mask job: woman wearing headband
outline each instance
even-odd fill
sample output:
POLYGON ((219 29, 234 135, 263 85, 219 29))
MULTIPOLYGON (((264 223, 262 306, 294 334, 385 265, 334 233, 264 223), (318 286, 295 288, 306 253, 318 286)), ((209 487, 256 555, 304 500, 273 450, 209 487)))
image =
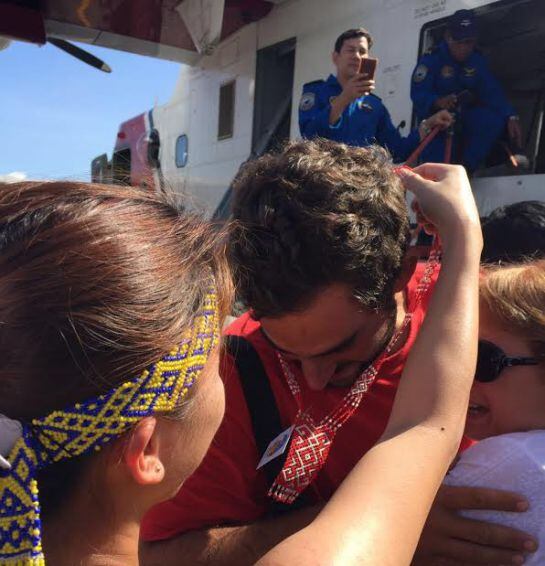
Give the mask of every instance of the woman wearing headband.
MULTIPOLYGON (((0 564, 41 565, 45 563, 59 565, 137 564, 138 527, 141 517, 150 506, 174 493, 199 463, 219 423, 223 407, 214 346, 230 292, 222 261, 209 245, 210 231, 182 217, 158 198, 127 189, 56 183, 9 186, 0 193, 0 213, 4 222, 0 234, 0 319, 3 323, 0 370, 1 453, 0 492, 0 564)), ((406 367, 390 421, 381 441, 362 459, 318 517, 306 528, 281 543, 259 562, 268 565, 284 563, 408 564, 438 486, 459 443, 475 359, 478 263, 482 244, 476 210, 467 178, 459 167, 429 166, 403 174, 404 184, 415 193, 425 218, 438 228, 445 256, 427 317, 406 367), (437 180, 425 181, 418 173, 437 180)))
POLYGON ((471 392, 466 428, 467 435, 481 441, 465 453, 445 481, 452 485, 475 485, 512 491, 525 496, 531 505, 525 513, 503 513, 495 511, 471 511, 466 514, 473 518, 507 525, 532 535, 542 544, 533 555, 520 556, 520 563, 539 565, 545 563, 545 453, 545 260, 530 263, 503 267, 488 268, 480 284, 480 320, 478 360, 474 385, 471 392))
POLYGON ((0 424, 0 564, 44 564, 63 565, 88 564, 137 564, 139 519, 151 504, 173 495, 200 462, 222 418, 224 398, 217 370, 218 327, 230 305, 231 287, 223 254, 217 251, 216 237, 205 223, 180 214, 174 205, 153 194, 127 188, 58 182, 5 185, 0 190, 0 424))

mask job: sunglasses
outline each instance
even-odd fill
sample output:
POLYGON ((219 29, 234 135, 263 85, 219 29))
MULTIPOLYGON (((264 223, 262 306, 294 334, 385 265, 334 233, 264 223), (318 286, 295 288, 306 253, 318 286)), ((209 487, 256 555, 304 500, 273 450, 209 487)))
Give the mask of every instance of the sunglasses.
POLYGON ((507 356, 504 351, 493 343, 483 340, 479 340, 478 347, 477 368, 476 366, 475 380, 482 383, 487 383, 492 382, 497 379, 504 368, 516 366, 526 366, 539 364, 540 359, 533 357, 516 356, 516 357, 507 356))

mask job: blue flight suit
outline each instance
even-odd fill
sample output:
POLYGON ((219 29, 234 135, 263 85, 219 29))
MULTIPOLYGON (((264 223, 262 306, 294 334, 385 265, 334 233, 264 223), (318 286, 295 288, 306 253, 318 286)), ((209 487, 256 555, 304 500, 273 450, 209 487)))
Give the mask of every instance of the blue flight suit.
MULTIPOLYGON (((462 146, 461 161, 470 171, 474 171, 485 159, 503 130, 508 117, 517 114, 507 100, 499 83, 490 71, 484 57, 475 50, 462 64, 452 58, 445 40, 431 54, 425 55, 420 59, 412 75, 411 88, 411 96, 418 118, 422 120, 435 112, 433 104, 436 99, 450 94, 458 94, 465 90, 470 90, 472 100, 463 104, 457 117, 457 128, 460 132, 462 146)), ((422 160, 440 162, 444 161, 445 134, 439 134, 422 154, 422 160)))
POLYGON ((341 94, 342 88, 335 76, 330 75, 326 81, 320 80, 305 84, 299 107, 299 124, 301 135, 305 138, 322 137, 351 145, 364 147, 376 143, 387 148, 392 155, 395 161, 404 161, 417 146, 420 140, 418 131, 414 131, 407 138, 403 138, 392 123, 389 113, 379 97, 373 94, 365 95, 353 101, 346 107, 338 121, 334 125, 329 125, 329 116, 332 99, 341 94))

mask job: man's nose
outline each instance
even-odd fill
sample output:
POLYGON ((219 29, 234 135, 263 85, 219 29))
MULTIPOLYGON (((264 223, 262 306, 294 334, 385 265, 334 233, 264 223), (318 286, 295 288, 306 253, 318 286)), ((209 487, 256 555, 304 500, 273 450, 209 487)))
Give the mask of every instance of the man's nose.
POLYGON ((336 364, 333 363, 315 359, 301 360, 301 369, 307 384, 311 390, 323 390, 329 382, 336 370, 336 364))

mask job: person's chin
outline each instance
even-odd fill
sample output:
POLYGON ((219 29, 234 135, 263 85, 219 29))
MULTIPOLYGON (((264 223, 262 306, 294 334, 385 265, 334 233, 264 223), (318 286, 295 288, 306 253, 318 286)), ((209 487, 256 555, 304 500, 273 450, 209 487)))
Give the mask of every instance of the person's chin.
POLYGON ((346 387, 351 387, 356 381, 360 375, 363 369, 363 367, 359 365, 353 369, 340 372, 332 377, 328 384, 329 387, 341 388, 346 387))

